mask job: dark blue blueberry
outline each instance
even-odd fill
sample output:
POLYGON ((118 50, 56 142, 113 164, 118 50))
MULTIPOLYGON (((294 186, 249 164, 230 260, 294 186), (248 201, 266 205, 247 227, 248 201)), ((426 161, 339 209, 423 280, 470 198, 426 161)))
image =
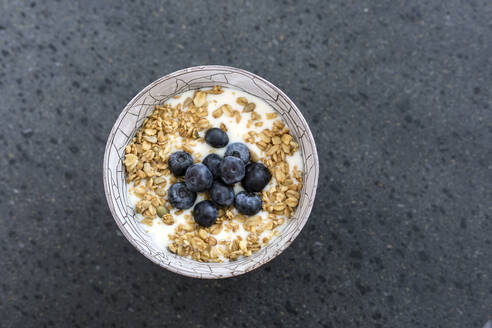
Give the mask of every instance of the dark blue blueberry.
POLYGON ((214 179, 218 179, 220 176, 220 166, 222 159, 219 155, 213 153, 208 155, 203 159, 202 163, 207 166, 207 167, 211 172, 214 178, 214 179))
POLYGON ((242 185, 245 190, 251 192, 260 192, 270 181, 272 176, 269 170, 266 166, 261 163, 255 162, 251 162, 246 166, 245 171, 245 175, 241 182, 242 185))
POLYGON ((183 151, 179 151, 172 154, 171 155, 168 161, 168 166, 171 172, 176 176, 181 176, 185 175, 187 169, 193 164, 193 160, 192 156, 188 153, 183 151))
POLYGON ((220 167, 220 175, 223 182, 229 185, 231 185, 242 180, 244 176, 245 172, 245 167, 244 162, 240 159, 236 157, 232 156, 227 156, 223 158, 220 167))
POLYGON ((176 208, 181 209, 187 209, 192 207, 198 195, 194 192, 189 190, 183 182, 178 182, 170 186, 168 193, 168 199, 171 204, 176 208))
POLYGON ((218 211, 215 205, 211 201, 205 200, 196 204, 193 210, 193 214, 195 222, 201 226, 205 227, 209 227, 215 223, 218 215, 218 211))
POLYGON ((194 164, 188 168, 185 175, 185 179, 186 187, 190 190, 196 192, 200 192, 205 191, 211 188, 213 182, 213 178, 212 174, 208 168, 204 164, 198 163, 200 164, 194 164))
POLYGON ((233 187, 227 185, 218 180, 214 181, 213 185, 210 191, 210 195, 213 202, 219 206, 228 206, 232 205, 234 201, 235 195, 233 187))
POLYGON ((255 193, 245 192, 247 191, 242 191, 235 195, 235 208, 241 213, 249 216, 257 214, 262 208, 262 200, 259 194, 255 193))
POLYGON ((228 145, 224 156, 233 156, 239 158, 246 164, 249 162, 250 157, 250 153, 248 148, 244 143, 236 142, 228 145))
POLYGON ((229 139, 226 133, 222 130, 218 128, 212 128, 206 131, 205 138, 206 143, 215 148, 220 148, 224 147, 228 144, 229 140, 229 139))

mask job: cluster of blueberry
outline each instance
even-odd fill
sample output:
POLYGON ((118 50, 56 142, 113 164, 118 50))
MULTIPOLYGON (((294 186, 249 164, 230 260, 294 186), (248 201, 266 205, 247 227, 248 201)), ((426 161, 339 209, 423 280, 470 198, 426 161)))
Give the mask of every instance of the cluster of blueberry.
MULTIPOLYGON (((197 203, 193 210, 194 221, 205 228, 214 224, 217 219, 218 213, 217 207, 225 207, 233 204, 240 214, 253 215, 259 212, 262 207, 262 199, 259 193, 269 182, 272 176, 267 167, 261 163, 255 162, 250 162, 250 153, 248 148, 245 144, 237 142, 228 145, 223 158, 216 154, 210 154, 203 159, 202 163, 195 164, 191 155, 183 151, 176 152, 171 155, 168 162, 169 169, 177 177, 184 176, 184 182, 179 182, 172 184, 168 192, 168 199, 173 206, 179 209, 187 209, 192 207, 197 197, 197 192, 209 192, 212 201, 206 200, 197 203), (239 181, 245 190, 235 194, 233 185, 239 181)), ((216 128, 207 130, 205 141, 214 148, 223 148, 229 143, 229 138, 223 130, 216 128)))

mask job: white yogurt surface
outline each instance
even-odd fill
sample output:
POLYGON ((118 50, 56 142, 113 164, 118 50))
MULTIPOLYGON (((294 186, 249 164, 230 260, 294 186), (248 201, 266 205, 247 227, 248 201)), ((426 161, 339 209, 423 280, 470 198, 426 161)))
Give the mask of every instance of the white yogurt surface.
MULTIPOLYGON (((266 128, 271 129, 274 121, 281 120, 280 116, 274 119, 266 119, 266 114, 275 112, 266 102, 259 98, 238 90, 227 88, 223 88, 224 93, 217 95, 207 94, 208 108, 208 114, 207 118, 213 127, 219 127, 222 122, 228 129, 227 134, 229 138, 229 143, 236 142, 246 143, 250 150, 256 153, 261 160, 262 151, 254 144, 244 142, 244 139, 249 131, 253 131, 260 132, 266 128), (238 110, 240 113, 243 107, 235 102, 238 97, 245 97, 248 101, 256 104, 255 112, 261 115, 260 121, 264 123, 261 127, 257 127, 253 124, 247 129, 247 123, 250 118, 250 113, 242 113, 242 118, 238 124, 234 117, 230 117, 225 113, 218 118, 212 117, 212 112, 216 109, 225 104, 232 106, 232 110, 238 110)), ((179 215, 175 214, 176 210, 174 209, 170 211, 174 218, 174 225, 168 225, 164 224, 159 217, 154 218, 152 226, 142 224, 144 229, 151 235, 157 247, 163 250, 167 248, 169 241, 169 235, 174 233, 176 227, 180 224, 186 224, 185 214, 192 215, 192 208, 184 211, 179 215)), ((198 143, 190 148, 194 149, 192 155, 195 159, 196 154, 201 154, 201 161, 210 153, 216 153, 222 157, 227 147, 218 149, 212 147, 205 143, 198 143)), ((235 233, 231 231, 227 232, 225 228, 218 234, 214 236, 219 243, 222 240, 234 240, 239 234, 244 240, 249 233, 243 229, 241 223, 239 230, 235 233)), ((303 171, 303 165, 300 150, 299 150, 291 156, 287 156, 286 161, 288 162, 291 172, 295 164, 299 170, 303 171)), ((173 107, 184 101, 187 97, 193 98, 194 90, 190 90, 181 94, 178 99, 172 98, 165 102, 173 107)), ((139 199, 133 192, 133 182, 128 185, 129 200, 132 206, 135 206, 139 199)), ((172 140, 172 152, 183 150, 177 148, 181 143, 181 137, 177 136, 172 140)), ((259 240, 261 241, 263 237, 271 237, 272 231, 265 230, 260 236, 259 240)), ((243 190, 240 183, 236 183, 234 189, 236 193, 243 190)), ((263 218, 267 218, 268 212, 262 210, 257 214, 263 218)), ((195 204, 204 199, 204 193, 199 193, 195 204)), ((134 216, 140 221, 144 218, 140 213, 134 216)), ((276 178, 272 177, 272 181, 265 188, 265 191, 269 189, 272 182, 276 178)), ((169 177, 167 177, 166 189, 170 187, 169 177)), ((280 233, 284 224, 275 229, 280 233)), ((206 131, 202 131, 199 135, 203 138, 206 131)), ((224 257, 220 259, 227 261, 224 257)))

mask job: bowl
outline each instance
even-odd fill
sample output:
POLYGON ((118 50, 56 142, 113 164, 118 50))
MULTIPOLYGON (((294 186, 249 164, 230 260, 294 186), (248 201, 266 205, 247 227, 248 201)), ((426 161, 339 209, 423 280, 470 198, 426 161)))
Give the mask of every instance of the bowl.
POLYGON ((263 78, 244 70, 231 67, 210 65, 186 68, 164 76, 144 88, 127 104, 113 126, 106 144, 103 167, 103 175, 106 198, 113 217, 122 233, 135 248, 150 260, 164 268, 179 274, 190 277, 212 279, 225 278, 240 275, 259 267, 276 257, 292 243, 308 220, 315 198, 319 172, 319 166, 315 143, 307 123, 294 103, 278 88, 263 78), (292 218, 286 222, 280 234, 271 240, 269 244, 250 256, 229 262, 221 263, 203 263, 176 255, 167 250, 158 249, 142 226, 135 218, 135 212, 128 199, 123 161, 125 148, 145 119, 154 109, 155 105, 159 104, 176 95, 188 90, 214 86, 215 85, 236 88, 261 98, 274 108, 289 127, 294 138, 299 145, 304 166, 302 191, 298 206, 292 218))

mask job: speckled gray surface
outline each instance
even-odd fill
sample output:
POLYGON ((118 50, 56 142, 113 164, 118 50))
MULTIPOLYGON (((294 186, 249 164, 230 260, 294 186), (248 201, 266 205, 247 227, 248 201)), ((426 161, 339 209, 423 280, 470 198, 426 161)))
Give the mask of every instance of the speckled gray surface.
POLYGON ((391 1, 215 2, 207 5, 192 1, 160 4, 143 1, 6 1, 0 2, 0 209, 2 214, 0 234, 0 327, 208 327, 481 327, 492 313, 492 44, 491 1, 391 1), (107 135, 121 109, 144 86, 166 73, 198 64, 223 64, 248 69, 274 82, 296 102, 313 128, 320 157, 320 187, 311 219, 293 245, 272 262, 246 276, 220 281, 192 280, 163 270, 138 253, 119 233, 105 202, 102 181, 102 158, 107 135))

